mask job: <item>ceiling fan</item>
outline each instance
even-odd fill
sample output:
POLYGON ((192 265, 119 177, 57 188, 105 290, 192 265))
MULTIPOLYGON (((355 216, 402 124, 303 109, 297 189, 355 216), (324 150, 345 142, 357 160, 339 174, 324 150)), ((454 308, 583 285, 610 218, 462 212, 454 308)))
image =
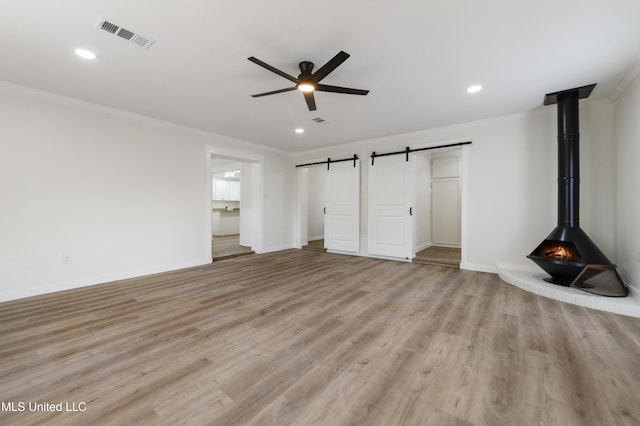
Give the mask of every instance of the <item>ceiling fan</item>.
POLYGON ((302 91, 309 110, 310 111, 316 111, 316 106, 314 96, 314 91, 318 91, 358 95, 367 95, 370 90, 364 90, 321 84, 320 81, 333 71, 347 59, 350 55, 343 51, 342 50, 324 65, 314 72, 313 71, 314 64, 309 61, 304 61, 299 63, 300 73, 297 78, 290 75, 252 56, 248 60, 258 65, 295 83, 295 86, 283 89, 251 95, 253 97, 260 97, 289 91, 298 90, 302 91))

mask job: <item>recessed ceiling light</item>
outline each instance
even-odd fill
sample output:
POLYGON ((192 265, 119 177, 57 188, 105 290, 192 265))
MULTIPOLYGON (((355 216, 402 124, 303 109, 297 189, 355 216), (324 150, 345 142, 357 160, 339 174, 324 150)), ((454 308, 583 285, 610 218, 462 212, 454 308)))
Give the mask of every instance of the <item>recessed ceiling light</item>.
POLYGON ((79 56, 86 59, 95 59, 96 57, 95 53, 85 49, 77 48, 79 49, 75 49, 75 53, 79 56))
POLYGON ((478 92, 482 90, 482 86, 480 85, 471 85, 467 90, 468 93, 474 93, 478 92))
POLYGON ((304 129, 302 128, 296 128, 295 131, 296 133, 300 134, 304 133, 304 129))

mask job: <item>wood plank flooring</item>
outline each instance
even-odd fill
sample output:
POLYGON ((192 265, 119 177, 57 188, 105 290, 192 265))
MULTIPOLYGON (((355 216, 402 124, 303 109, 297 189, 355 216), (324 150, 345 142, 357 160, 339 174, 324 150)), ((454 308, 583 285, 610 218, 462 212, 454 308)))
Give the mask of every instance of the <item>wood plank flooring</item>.
POLYGON ((212 253, 213 261, 221 260, 239 256, 253 253, 250 247, 241 246, 239 242, 239 237, 238 233, 233 235, 215 236, 212 237, 212 253))
POLYGON ((297 250, 239 257, 200 267, 35 297, 0 304, 0 424, 5 425, 332 425, 640 425, 640 320, 566 304, 524 292, 501 281, 496 275, 442 267, 297 250), (28 403, 70 403, 87 408, 80 412, 29 411, 28 403), (17 410, 21 402, 27 405, 24 412, 9 412, 11 402, 17 410))
POLYGON ((308 241, 308 244, 302 247, 303 249, 308 250, 312 250, 320 252, 324 252, 325 251, 324 246, 324 240, 322 239, 318 239, 320 240, 316 240, 308 241))
POLYGON ((431 246, 417 253, 415 257, 412 261, 420 263, 447 266, 459 268, 461 259, 461 249, 459 248, 431 246))

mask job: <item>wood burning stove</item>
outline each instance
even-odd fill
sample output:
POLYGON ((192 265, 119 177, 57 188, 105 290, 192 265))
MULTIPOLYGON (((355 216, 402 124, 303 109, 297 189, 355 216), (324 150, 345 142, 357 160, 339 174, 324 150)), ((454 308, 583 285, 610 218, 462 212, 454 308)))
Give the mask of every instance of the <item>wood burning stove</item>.
POLYGON ((537 248, 528 257, 551 276, 546 281, 560 285, 577 287, 590 292, 610 296, 626 296, 628 291, 615 271, 615 267, 583 230, 579 227, 579 99, 588 98, 596 84, 547 94, 543 105, 557 104, 558 130, 558 225, 537 248), (586 269, 592 272, 587 274, 583 273, 586 269), (614 279, 610 278, 613 272, 614 279))

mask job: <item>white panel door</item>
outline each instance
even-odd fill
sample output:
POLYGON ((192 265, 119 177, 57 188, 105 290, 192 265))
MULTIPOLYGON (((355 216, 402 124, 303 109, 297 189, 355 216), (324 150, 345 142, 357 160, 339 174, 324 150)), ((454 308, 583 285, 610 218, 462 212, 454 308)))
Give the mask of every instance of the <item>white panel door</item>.
POLYGON ((459 179, 434 179, 432 182, 432 240, 433 244, 440 244, 458 246, 460 245, 460 201, 459 179))
POLYGON ((408 162, 403 154, 376 158, 373 166, 369 165, 368 246, 368 253, 377 255, 410 259, 414 257, 413 240, 413 219, 412 214, 414 194, 414 187, 413 160, 411 155, 408 162))
POLYGON ((360 163, 357 159, 354 166, 354 161, 348 161, 336 163, 332 163, 326 173, 325 198, 326 202, 324 220, 324 245, 327 250, 347 252, 359 252, 359 217, 360 187, 360 163))

